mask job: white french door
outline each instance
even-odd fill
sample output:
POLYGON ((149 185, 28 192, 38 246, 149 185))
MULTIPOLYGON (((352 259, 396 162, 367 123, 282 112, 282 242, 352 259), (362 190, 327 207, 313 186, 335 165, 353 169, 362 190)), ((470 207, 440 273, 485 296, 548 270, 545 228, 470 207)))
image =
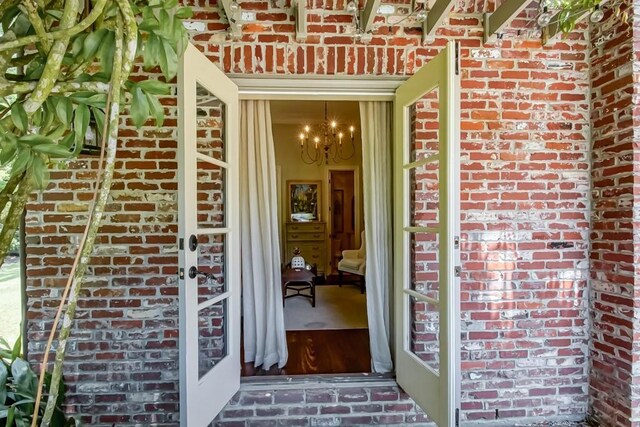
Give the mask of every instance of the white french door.
POLYGON ((179 65, 178 78, 178 215, 179 251, 179 350, 180 372, 180 425, 192 427, 208 426, 239 388, 240 374, 240 263, 238 145, 239 115, 237 86, 190 43, 179 65))
POLYGON ((457 45, 450 41, 444 50, 397 89, 394 108, 394 203, 395 207, 394 230, 394 267, 396 355, 396 371, 398 383, 440 427, 452 427, 458 424, 460 389, 460 363, 459 234, 459 78, 457 69, 457 45))

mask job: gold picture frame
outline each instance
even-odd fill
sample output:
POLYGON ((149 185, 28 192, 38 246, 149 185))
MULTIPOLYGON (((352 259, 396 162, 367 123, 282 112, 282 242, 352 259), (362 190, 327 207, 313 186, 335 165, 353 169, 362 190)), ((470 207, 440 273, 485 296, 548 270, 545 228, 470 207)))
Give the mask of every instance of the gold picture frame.
POLYGON ((322 181, 308 180, 287 180, 288 221, 293 222, 316 222, 321 221, 322 181))

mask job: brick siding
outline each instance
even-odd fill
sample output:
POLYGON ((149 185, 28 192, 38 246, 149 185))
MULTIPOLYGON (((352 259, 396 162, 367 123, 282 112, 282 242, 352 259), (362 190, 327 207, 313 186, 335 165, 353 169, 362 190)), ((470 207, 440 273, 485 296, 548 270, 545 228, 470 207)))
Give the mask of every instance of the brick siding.
MULTIPOLYGON (((590 195, 589 129, 590 123, 588 42, 584 28, 546 47, 511 30, 497 43, 483 46, 480 13, 493 6, 481 2, 461 1, 430 44, 422 46, 419 26, 411 19, 396 25, 400 16, 376 17, 376 30, 370 41, 355 41, 349 34, 353 27, 343 1, 317 0, 310 6, 307 42, 296 43, 292 18, 286 2, 240 2, 249 20, 239 41, 228 40, 215 1, 194 1, 193 41, 227 72, 280 75, 411 75, 453 38, 461 43, 461 64, 463 281, 462 286, 462 420, 495 423, 496 408, 501 422, 583 418, 587 412, 588 325, 587 292, 590 195)), ((81 413, 90 425, 176 425, 178 417, 176 135, 176 99, 164 99, 169 115, 162 129, 135 130, 123 120, 115 183, 84 293, 67 362, 71 410, 81 413)), ((29 204, 27 216, 28 318, 29 356, 38 360, 84 223, 96 161, 82 160, 69 164, 69 169, 53 173, 50 190, 29 204)), ((414 404, 395 389, 394 405, 408 405, 396 417, 419 416, 414 404)), ((257 414, 258 405, 244 405, 241 397, 222 414, 225 422, 233 409, 257 414)), ((374 391, 365 388, 366 405, 382 405, 382 411, 361 415, 379 419, 387 404, 372 402, 374 391)), ((531 7, 512 26, 522 28, 536 13, 531 7)), ((322 415, 323 403, 304 406, 322 415)), ((340 389, 327 387, 327 393, 339 400, 340 389)), ((397 2, 395 7, 406 12, 410 2, 397 2)), ((300 414, 278 415, 281 420, 300 418, 300 414)), ((341 405, 333 400, 327 408, 341 405)))
POLYGON ((638 34, 633 34, 633 12, 629 24, 610 25, 613 15, 607 16, 603 25, 599 25, 591 35, 592 127, 592 188, 591 275, 590 297, 591 301, 590 396, 592 418, 605 425, 640 426, 640 395, 634 383, 638 368, 638 353, 637 304, 640 275, 638 257, 640 229, 637 220, 638 199, 634 194, 638 179, 638 148, 633 127, 640 125, 635 116, 633 61, 638 47, 633 47, 638 34))

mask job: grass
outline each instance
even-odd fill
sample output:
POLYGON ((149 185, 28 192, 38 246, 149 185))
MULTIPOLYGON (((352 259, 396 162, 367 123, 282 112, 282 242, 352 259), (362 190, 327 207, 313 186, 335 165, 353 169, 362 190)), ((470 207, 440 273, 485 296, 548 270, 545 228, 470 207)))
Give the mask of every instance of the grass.
POLYGON ((19 336, 22 318, 22 297, 20 273, 20 262, 13 262, 11 263, 5 263, 0 269, 0 336, 7 340, 12 345, 19 336))

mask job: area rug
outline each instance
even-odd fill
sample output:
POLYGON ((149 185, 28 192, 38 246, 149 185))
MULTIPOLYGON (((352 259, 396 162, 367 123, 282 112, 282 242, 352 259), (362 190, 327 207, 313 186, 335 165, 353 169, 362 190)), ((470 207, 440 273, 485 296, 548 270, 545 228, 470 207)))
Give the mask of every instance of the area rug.
POLYGON ((316 307, 312 307, 310 298, 298 297, 286 299, 284 314, 286 330, 353 329, 367 328, 366 295, 361 293, 358 287, 346 285, 340 287, 336 285, 316 286, 316 307))

